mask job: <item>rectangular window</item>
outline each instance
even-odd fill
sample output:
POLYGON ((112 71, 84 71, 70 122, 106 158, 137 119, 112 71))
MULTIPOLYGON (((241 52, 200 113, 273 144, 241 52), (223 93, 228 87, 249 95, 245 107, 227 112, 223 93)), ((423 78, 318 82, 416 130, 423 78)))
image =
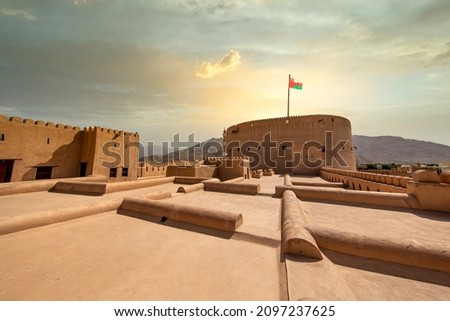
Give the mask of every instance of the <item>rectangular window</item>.
POLYGON ((86 162, 81 162, 80 165, 80 177, 85 177, 87 172, 87 167, 88 163, 86 162))
POLYGON ((36 180, 49 179, 51 179, 53 166, 41 166, 36 168, 36 180))
POLYGON ((128 169, 129 168, 125 167, 123 168, 122 169, 122 177, 127 177, 128 175, 128 169))
POLYGON ((12 173, 14 162, 14 160, 0 160, 0 183, 9 182, 11 181, 12 173))
POLYGON ((0 134, 0 141, 4 141, 5 139, 5 135, 4 134, 0 134))
POLYGON ((109 178, 110 177, 117 177, 117 168, 110 168, 109 178))

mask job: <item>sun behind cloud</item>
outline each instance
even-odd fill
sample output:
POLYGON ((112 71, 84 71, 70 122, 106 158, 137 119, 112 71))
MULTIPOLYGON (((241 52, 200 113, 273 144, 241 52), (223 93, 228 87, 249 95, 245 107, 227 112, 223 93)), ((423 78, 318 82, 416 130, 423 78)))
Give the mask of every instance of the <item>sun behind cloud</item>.
POLYGON ((239 52, 234 50, 230 50, 227 55, 222 58, 219 62, 213 63, 204 61, 199 65, 197 69, 196 76, 201 78, 208 79, 212 78, 218 74, 235 70, 240 63, 240 56, 239 52))

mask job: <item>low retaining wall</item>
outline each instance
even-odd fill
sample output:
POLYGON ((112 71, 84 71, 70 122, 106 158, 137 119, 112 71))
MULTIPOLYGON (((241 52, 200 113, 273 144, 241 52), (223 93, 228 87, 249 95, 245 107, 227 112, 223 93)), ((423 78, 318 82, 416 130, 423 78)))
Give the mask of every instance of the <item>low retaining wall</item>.
POLYGON ((325 183, 315 182, 304 182, 292 181, 292 185, 297 186, 302 186, 321 187, 342 188, 344 187, 342 183, 324 182, 325 183))
POLYGON ((408 181, 407 186, 408 193, 415 196, 423 209, 450 213, 450 174, 443 173, 439 176, 433 172, 425 170, 418 170, 412 174, 414 180, 408 181))
POLYGON ((165 217, 171 220, 188 223, 200 226, 207 227, 224 231, 233 232, 243 223, 243 219, 242 214, 216 210, 210 210, 198 207, 194 207, 185 205, 175 204, 168 202, 161 202, 139 198, 125 197, 122 203, 120 209, 161 218, 165 217))
POLYGON ((234 178, 224 181, 224 183, 238 183, 242 182, 246 180, 244 177, 238 177, 234 178))
POLYGON ((284 180, 284 185, 287 186, 293 186, 290 175, 286 174, 285 173, 284 180))
POLYGON ((173 183, 175 178, 173 177, 167 177, 163 178, 153 178, 137 180, 120 182, 108 183, 106 189, 106 193, 111 193, 115 192, 128 190, 142 188, 159 185, 170 183, 173 183))
POLYGON ((75 182, 71 181, 57 182, 54 187, 53 190, 57 192, 73 193, 77 194, 102 195, 106 193, 111 193, 128 190, 142 188, 170 183, 174 181, 175 177, 166 177, 162 178, 153 178, 128 181, 107 183, 91 182, 75 182))
POLYGON ((242 194, 251 195, 256 195, 260 190, 260 184, 246 184, 222 182, 203 182, 205 191, 221 192, 226 193, 242 194))
MULTIPOLYGON (((177 184, 197 184, 203 182, 203 181, 211 179, 210 177, 194 177, 180 176, 176 176, 174 180, 174 183, 177 184)), ((217 180, 218 182, 218 179, 217 180)))
POLYGON ((197 184, 185 186, 181 186, 177 189, 177 193, 189 193, 197 191, 202 190, 204 189, 204 185, 203 183, 199 183, 197 184))
POLYGON ((102 195, 106 193, 107 183, 87 182, 57 182, 52 190, 57 192, 72 193, 81 194, 98 195, 102 195))
MULTIPOLYGON (((195 184, 186 186, 181 186, 177 189, 177 193, 189 193, 201 190, 205 189, 204 188, 204 183, 197 183, 199 184, 195 184)), ((220 182, 220 180, 216 178, 211 178, 213 179, 208 179, 203 182, 220 182)))
POLYGON ((332 182, 339 182, 354 190, 374 191, 383 192, 406 193, 407 182, 412 179, 405 177, 370 173, 330 168, 321 168, 320 175, 322 178, 332 182))
POLYGON ((162 192, 158 192, 146 194, 142 197, 149 199, 154 200, 159 200, 169 198, 172 196, 170 191, 160 191, 162 192))
POLYGON ((374 192, 370 192, 347 190, 336 190, 335 188, 296 186, 275 186, 275 197, 281 197, 285 190, 292 190, 298 198, 307 199, 323 200, 348 203, 354 203, 393 207, 421 209, 420 205, 415 197, 411 195, 394 193, 374 192))
POLYGON ((308 228, 308 229, 320 247, 338 252, 345 253, 357 256, 398 263, 406 265, 435 270, 450 273, 450 253, 434 248, 429 248, 422 244, 416 244, 408 246, 396 242, 392 240, 381 239, 369 239, 363 235, 348 232, 344 233, 327 229, 313 228, 315 229, 308 228))
POLYGON ((30 181, 24 181, 18 182, 4 183, 0 184, 0 196, 5 195, 10 195, 15 194, 35 192, 48 191, 52 189, 58 182, 107 182, 107 178, 103 176, 90 176, 86 177, 69 178, 57 179, 44 180, 30 181))
POLYGON ((9 217, 6 219, 0 220, 0 235, 11 233, 24 230, 47 225, 66 221, 91 215, 117 210, 123 200, 114 200, 116 201, 103 202, 93 205, 82 206, 45 211, 24 215, 9 217))
POLYGON ((287 190, 283 193, 282 200, 282 234, 283 238, 282 245, 282 253, 296 254, 319 259, 322 259, 322 254, 317 245, 316 242, 309 232, 304 227, 306 222, 304 214, 299 201, 293 191, 287 190))

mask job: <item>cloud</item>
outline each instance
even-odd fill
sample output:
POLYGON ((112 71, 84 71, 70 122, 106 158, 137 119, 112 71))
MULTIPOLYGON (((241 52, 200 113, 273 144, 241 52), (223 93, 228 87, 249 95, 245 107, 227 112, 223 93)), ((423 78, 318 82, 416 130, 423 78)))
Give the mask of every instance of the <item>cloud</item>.
POLYGON ((447 43, 447 45, 448 49, 443 52, 439 53, 440 54, 435 55, 429 64, 429 66, 432 65, 437 65, 444 64, 450 57, 450 43, 447 43))
POLYGON ((89 5, 101 2, 102 2, 103 4, 104 0, 73 0, 73 4, 77 6, 89 6, 89 5))
POLYGON ((0 8, 0 14, 6 15, 9 16, 20 16, 25 19, 28 20, 35 20, 35 17, 31 11, 27 9, 20 9, 4 8, 0 8))
POLYGON ((221 61, 214 63, 214 64, 210 62, 204 61, 199 65, 197 69, 196 76, 201 78, 208 79, 212 78, 218 74, 235 70, 240 63, 240 53, 234 50, 230 50, 228 54, 224 57, 223 57, 221 61))
POLYGON ((166 4, 169 3, 169 6, 174 5, 178 8, 197 14, 204 12, 206 12, 212 15, 219 13, 223 13, 234 10, 247 5, 251 5, 253 1, 233 1, 213 0, 192 0, 188 1, 180 0, 176 0, 171 2, 165 1, 166 4))

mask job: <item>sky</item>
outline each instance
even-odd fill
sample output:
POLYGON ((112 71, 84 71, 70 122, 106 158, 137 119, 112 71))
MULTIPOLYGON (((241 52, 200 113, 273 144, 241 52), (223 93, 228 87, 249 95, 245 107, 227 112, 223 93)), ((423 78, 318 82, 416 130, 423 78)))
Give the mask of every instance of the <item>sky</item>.
POLYGON ((290 115, 329 114, 344 116, 351 121, 353 134, 373 136, 392 135, 450 145, 450 0, 387 1, 247 0, 236 1, 205 0, 129 1, 109 0, 0 0, 0 114, 81 126, 99 126, 140 133, 141 143, 169 141, 179 132, 182 141, 193 133, 197 142, 221 136, 223 129, 244 121, 286 116, 289 73, 298 82, 303 83, 303 90, 290 90, 290 115))

